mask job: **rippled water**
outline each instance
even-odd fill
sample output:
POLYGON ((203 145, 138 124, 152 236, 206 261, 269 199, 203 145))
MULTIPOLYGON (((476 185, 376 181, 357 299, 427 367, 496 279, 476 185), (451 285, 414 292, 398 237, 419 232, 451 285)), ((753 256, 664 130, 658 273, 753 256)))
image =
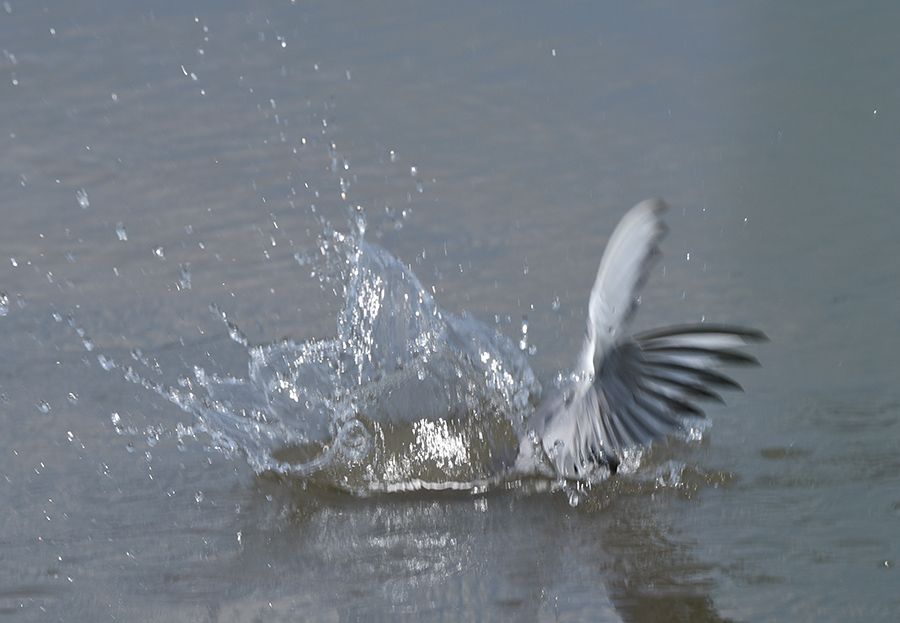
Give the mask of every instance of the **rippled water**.
POLYGON ((894 621, 897 609, 900 405, 895 379, 900 271, 894 259, 898 221, 896 8, 831 2, 810 6, 636 3, 622 6, 485 4, 230 2, 207 7, 176 2, 9 2, 0 5, 0 617, 18 620, 289 620, 894 621), (497 481, 532 403, 569 366, 583 338, 588 295, 604 243, 625 208, 650 195, 670 201, 665 255, 644 290, 636 329, 681 322, 733 322, 763 329, 773 340, 757 353, 764 366, 738 375, 747 392, 709 410, 713 424, 700 440, 655 445, 626 475, 576 492, 497 481), (421 412, 438 403, 465 414, 454 428, 421 412), (464 490, 382 492, 415 485, 464 490))

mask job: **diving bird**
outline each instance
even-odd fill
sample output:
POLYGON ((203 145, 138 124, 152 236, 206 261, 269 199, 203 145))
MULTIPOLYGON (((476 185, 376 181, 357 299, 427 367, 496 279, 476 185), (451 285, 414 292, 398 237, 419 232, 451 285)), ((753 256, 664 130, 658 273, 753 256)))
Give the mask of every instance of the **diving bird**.
MULTIPOLYGON (((615 229, 604 252, 590 297, 586 338, 571 374, 540 401, 541 388, 524 352, 506 336, 468 316, 457 316, 441 309, 410 269, 387 251, 364 241, 364 222, 356 236, 334 233, 332 248, 344 253, 344 305, 338 316, 338 336, 299 343, 289 340, 252 348, 247 380, 196 373, 205 398, 146 381, 130 372, 125 376, 155 388, 182 408, 196 414, 199 425, 216 440, 217 447, 242 452, 257 472, 272 471, 355 492, 478 488, 532 477, 599 483, 615 472, 628 451, 693 426, 703 415, 699 401, 722 400, 717 391, 741 387, 716 369, 723 365, 756 363, 742 348, 765 338, 761 331, 707 323, 666 327, 633 335, 627 327, 638 309, 638 295, 660 253, 659 245, 668 231, 661 217, 667 208, 662 200, 646 200, 628 211, 615 229)), ((239 330, 229 323, 231 337, 247 345, 239 330)))
POLYGON ((659 198, 640 202, 623 216, 606 246, 590 296, 586 338, 571 375, 542 402, 526 423, 530 433, 521 440, 517 462, 518 471, 528 471, 539 463, 549 462, 558 479, 591 480, 600 468, 615 473, 625 449, 649 444, 683 428, 688 419, 705 416, 697 401, 712 400, 722 402, 718 389, 742 389, 734 380, 714 369, 727 364, 756 364, 757 360, 739 348, 768 338, 760 331, 736 326, 703 323, 671 326, 632 335, 626 330, 637 310, 639 293, 660 253, 659 244, 669 230, 661 218, 668 206, 659 198))

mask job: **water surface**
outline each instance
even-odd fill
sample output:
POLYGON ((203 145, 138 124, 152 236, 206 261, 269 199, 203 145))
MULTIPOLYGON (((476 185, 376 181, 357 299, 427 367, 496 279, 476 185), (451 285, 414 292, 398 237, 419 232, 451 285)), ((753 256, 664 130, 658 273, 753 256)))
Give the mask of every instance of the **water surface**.
POLYGON ((893 256, 898 223, 896 9, 827 2, 802 11, 773 3, 741 7, 709 3, 546 6, 234 2, 216 5, 26 2, 0 4, 0 211, 0 431, 0 613, 23 620, 493 620, 890 621, 897 610, 900 402, 896 387, 900 270, 893 256), (651 195, 670 201, 665 256, 644 291, 636 329, 684 321, 736 322, 763 329, 773 341, 758 352, 764 366, 739 374, 746 392, 709 411, 714 424, 697 444, 675 440, 647 452, 634 476, 593 489, 573 508, 563 491, 417 492, 361 497, 256 472, 244 459, 221 452, 191 414, 110 364, 131 366, 152 383, 187 391, 198 367, 221 378, 248 378, 251 348, 334 337, 343 291, 322 279, 321 233, 351 227, 359 206, 367 218, 366 236, 408 265, 441 308, 504 333, 545 386, 570 365, 583 336, 587 298, 604 243, 624 209, 651 195), (232 339, 219 311, 241 329, 245 344, 232 339))

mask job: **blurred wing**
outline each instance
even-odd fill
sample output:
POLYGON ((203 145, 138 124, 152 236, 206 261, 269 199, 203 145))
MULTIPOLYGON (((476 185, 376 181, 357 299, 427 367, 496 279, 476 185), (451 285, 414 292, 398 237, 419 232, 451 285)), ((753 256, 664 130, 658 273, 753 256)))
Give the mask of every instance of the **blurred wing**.
POLYGON ((590 357, 591 363, 617 340, 624 328, 636 312, 639 291, 648 278, 650 269, 660 255, 659 244, 669 230, 661 218, 667 207, 662 200, 654 199, 641 202, 628 211, 618 224, 606 247, 589 300, 589 312, 588 331, 584 355, 590 357))

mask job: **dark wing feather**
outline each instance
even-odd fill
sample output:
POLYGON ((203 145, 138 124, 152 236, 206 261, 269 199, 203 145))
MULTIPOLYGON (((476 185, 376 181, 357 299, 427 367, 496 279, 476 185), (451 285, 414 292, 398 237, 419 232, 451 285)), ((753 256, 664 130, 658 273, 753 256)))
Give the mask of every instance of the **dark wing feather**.
POLYGON ((704 417, 704 412, 697 403, 703 401, 723 402, 722 398, 712 387, 741 390, 740 385, 732 379, 713 369, 720 366, 757 364, 756 359, 737 348, 765 339, 763 333, 739 327, 701 324, 672 327, 636 335, 631 339, 620 342, 600 362, 598 373, 589 391, 605 394, 609 410, 598 414, 599 418, 609 420, 608 430, 628 432, 615 435, 606 441, 605 447, 614 452, 637 445, 644 445, 680 429, 683 425, 685 416, 704 417), (642 421, 641 435, 634 434, 634 420, 642 421))

